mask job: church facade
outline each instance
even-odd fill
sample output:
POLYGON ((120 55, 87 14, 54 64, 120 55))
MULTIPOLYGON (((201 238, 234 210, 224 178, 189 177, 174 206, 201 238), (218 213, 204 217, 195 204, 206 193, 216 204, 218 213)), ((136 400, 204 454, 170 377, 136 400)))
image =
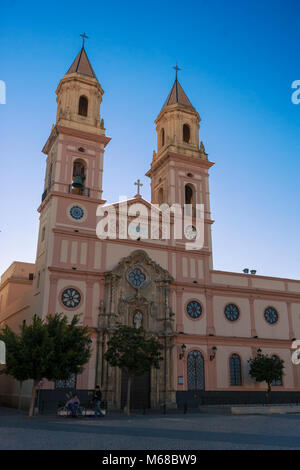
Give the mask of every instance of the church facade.
MULTIPOLYGON (((157 336, 163 344, 163 361, 159 370, 153 370, 134 381, 133 402, 136 407, 175 407, 183 403, 194 403, 256 400, 266 387, 249 377, 248 360, 259 351, 282 358, 285 366, 283 380, 273 384, 273 390, 286 397, 300 392, 300 368, 291 361, 292 342, 300 337, 300 281, 258 275, 254 272, 236 273, 213 270, 211 228, 213 222, 210 211, 209 172, 213 165, 199 139, 200 117, 183 90, 177 78, 156 120, 157 147, 147 174, 151 181, 151 203, 143 199, 138 188, 137 194, 127 202, 130 230, 136 231, 137 236, 99 238, 96 232, 98 207, 106 208, 102 187, 104 153, 109 141, 100 111, 103 90, 93 70, 83 46, 73 63, 58 85, 56 122, 43 149, 47 158, 44 190, 39 208, 40 224, 35 264, 14 262, 1 278, 0 291, 0 326, 8 324, 16 328, 24 318, 28 320, 36 313, 44 318, 48 313, 62 312, 70 318, 76 313, 82 315, 82 323, 90 328, 93 342, 93 354, 82 374, 66 383, 50 383, 44 380, 41 389, 51 390, 75 387, 80 390, 93 389, 96 383, 100 385, 111 408, 120 408, 125 404, 126 376, 122 371, 109 367, 103 357, 110 337, 118 323, 145 327, 146 331, 157 336), (148 222, 138 221, 130 207, 138 205, 141 212, 161 204, 191 207, 191 223, 185 228, 182 238, 175 238, 173 233, 174 217, 171 217, 171 238, 151 238, 148 222), (186 249, 186 242, 193 240, 198 207, 202 207, 203 244, 200 249, 186 249)), ((17 394, 16 384, 0 379, 0 397, 4 399, 17 394)), ((116 226, 121 227, 121 204, 115 204, 116 226)))

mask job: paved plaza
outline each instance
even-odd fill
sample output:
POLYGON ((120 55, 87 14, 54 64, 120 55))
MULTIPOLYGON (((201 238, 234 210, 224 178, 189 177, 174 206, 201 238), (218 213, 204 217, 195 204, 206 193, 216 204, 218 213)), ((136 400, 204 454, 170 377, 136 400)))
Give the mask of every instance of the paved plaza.
POLYGON ((300 414, 294 414, 261 416, 263 415, 239 416, 204 414, 188 414, 152 415, 134 415, 128 418, 121 415, 109 415, 102 419, 86 418, 73 419, 60 417, 41 416, 30 419, 24 414, 19 414, 14 410, 0 407, 0 449, 37 449, 124 450, 183 450, 218 449, 300 449, 300 414))

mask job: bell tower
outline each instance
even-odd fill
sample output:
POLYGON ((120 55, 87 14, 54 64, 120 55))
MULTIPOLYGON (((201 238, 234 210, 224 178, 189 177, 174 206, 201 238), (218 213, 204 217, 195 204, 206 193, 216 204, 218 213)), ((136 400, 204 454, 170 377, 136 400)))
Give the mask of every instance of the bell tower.
MULTIPOLYGON (((104 92, 98 80, 86 53, 83 34, 83 45, 75 59, 59 83, 56 90, 57 100, 56 120, 49 137, 43 148, 43 153, 47 156, 45 178, 41 204, 38 209, 40 216, 40 224, 33 289, 34 297, 34 313, 44 316, 50 313, 62 312, 70 316, 83 313, 82 322, 92 326, 96 324, 99 312, 93 293, 99 288, 99 244, 96 235, 96 212, 98 205, 105 202, 102 197, 102 183, 104 150, 110 139, 106 134, 100 108, 104 92)), ((93 373, 88 382, 93 388, 93 373)))
POLYGON ((208 158, 203 142, 199 142, 200 116, 190 101, 179 82, 177 74, 180 69, 175 65, 176 74, 174 83, 168 96, 155 122, 157 135, 157 151, 153 151, 153 156, 151 168, 145 175, 151 178, 151 201, 155 204, 167 203, 171 207, 174 203, 182 205, 190 203, 193 207, 193 216, 196 216, 196 204, 204 204, 205 230, 205 244, 204 248, 209 254, 209 267, 212 268, 212 261, 211 224, 209 192, 209 177, 208 170, 213 164, 208 158))

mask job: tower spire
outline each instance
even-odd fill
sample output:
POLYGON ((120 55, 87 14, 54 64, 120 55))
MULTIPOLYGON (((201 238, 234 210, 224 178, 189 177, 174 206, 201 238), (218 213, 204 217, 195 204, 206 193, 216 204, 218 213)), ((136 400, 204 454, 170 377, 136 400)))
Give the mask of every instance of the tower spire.
POLYGON ((162 109, 163 109, 168 106, 176 104, 187 106, 194 109, 190 101, 181 86, 178 80, 178 71, 182 70, 178 67, 177 61, 176 64, 173 68, 176 72, 175 76, 175 80, 171 90, 164 104, 162 109))
POLYGON ((85 33, 79 35, 82 37, 82 47, 66 74, 67 75, 71 73, 77 73, 83 75, 85 75, 91 78, 97 78, 92 67, 90 62, 88 58, 84 47, 85 41, 88 37, 85 33))

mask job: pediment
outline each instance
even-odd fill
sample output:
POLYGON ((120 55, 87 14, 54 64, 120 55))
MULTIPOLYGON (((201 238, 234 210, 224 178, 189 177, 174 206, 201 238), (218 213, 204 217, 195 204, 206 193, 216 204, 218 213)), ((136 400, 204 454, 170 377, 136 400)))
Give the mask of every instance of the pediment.
POLYGON ((118 264, 111 272, 105 274, 111 274, 116 275, 121 277, 128 269, 130 267, 136 265, 140 265, 144 266, 147 270, 151 272, 152 276, 155 280, 169 282, 173 282, 173 278, 167 270, 163 268, 157 263, 151 259, 147 253, 143 250, 135 250, 129 255, 123 258, 118 264))

